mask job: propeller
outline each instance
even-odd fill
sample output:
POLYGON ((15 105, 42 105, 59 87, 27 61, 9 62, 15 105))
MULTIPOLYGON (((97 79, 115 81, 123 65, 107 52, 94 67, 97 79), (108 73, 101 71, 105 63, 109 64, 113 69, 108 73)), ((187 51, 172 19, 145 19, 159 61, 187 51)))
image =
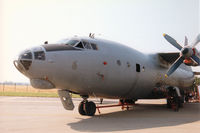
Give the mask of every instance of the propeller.
POLYGON ((198 34, 198 35, 192 44, 193 49, 200 41, 200 34, 198 34))
POLYGON ((197 54, 196 50, 197 51, 195 47, 200 41, 200 34, 195 38, 194 42, 190 45, 188 45, 188 40, 186 36, 185 38, 185 42, 183 47, 178 43, 177 42, 177 41, 170 36, 166 34, 163 34, 164 38, 171 44, 179 50, 180 50, 180 56, 172 65, 167 72, 165 76, 167 77, 171 75, 183 62, 186 59, 190 59, 194 61, 199 65, 200 65, 200 60, 198 56, 197 58, 197 54))
POLYGON ((185 41, 184 46, 187 46, 188 44, 188 40, 186 36, 185 37, 185 41))
POLYGON ((181 45, 177 43, 177 41, 168 35, 167 34, 163 34, 164 38, 171 44, 175 47, 180 50, 182 49, 182 46, 181 45))

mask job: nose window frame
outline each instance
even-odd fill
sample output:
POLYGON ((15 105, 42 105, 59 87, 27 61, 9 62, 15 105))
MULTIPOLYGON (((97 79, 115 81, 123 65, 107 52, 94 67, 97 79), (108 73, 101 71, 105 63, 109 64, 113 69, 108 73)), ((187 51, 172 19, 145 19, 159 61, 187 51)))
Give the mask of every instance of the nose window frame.
POLYGON ((46 59, 45 52, 41 50, 42 51, 34 51, 34 58, 35 60, 39 60, 44 61, 46 59))
POLYGON ((19 59, 22 60, 32 60, 33 58, 32 52, 29 50, 27 51, 26 51, 20 55, 19 59))

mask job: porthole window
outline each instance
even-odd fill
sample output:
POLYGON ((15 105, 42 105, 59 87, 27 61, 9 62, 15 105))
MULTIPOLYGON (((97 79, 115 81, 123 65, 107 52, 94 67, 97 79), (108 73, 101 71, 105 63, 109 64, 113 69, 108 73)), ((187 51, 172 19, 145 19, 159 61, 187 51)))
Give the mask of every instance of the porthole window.
POLYGON ((127 67, 129 68, 131 66, 129 62, 127 62, 127 67))
POLYGON ((117 63, 120 67, 121 65, 121 61, 119 60, 117 60, 117 63))
POLYGON ((143 73, 145 71, 145 67, 143 65, 142 69, 143 73))

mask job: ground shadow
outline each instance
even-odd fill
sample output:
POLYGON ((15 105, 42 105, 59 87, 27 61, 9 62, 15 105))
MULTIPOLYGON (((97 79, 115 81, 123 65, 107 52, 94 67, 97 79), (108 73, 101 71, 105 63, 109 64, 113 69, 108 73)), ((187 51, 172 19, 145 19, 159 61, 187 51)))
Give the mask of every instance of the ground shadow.
POLYGON ((198 103, 191 103, 189 104, 185 104, 183 109, 182 107, 179 112, 175 112, 170 109, 166 109, 166 105, 163 105, 141 104, 135 107, 131 110, 114 112, 100 115, 97 114, 96 116, 90 118, 86 117, 75 123, 70 123, 66 125, 70 126, 73 129, 78 131, 85 132, 103 132, 122 131, 131 130, 144 129, 160 127, 173 126, 190 123, 200 120, 200 104, 198 103))

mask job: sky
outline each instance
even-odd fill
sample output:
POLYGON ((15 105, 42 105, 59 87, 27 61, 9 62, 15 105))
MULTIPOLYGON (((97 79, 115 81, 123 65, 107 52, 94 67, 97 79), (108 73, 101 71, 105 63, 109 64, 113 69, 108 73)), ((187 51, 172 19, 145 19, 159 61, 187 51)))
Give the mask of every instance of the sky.
POLYGON ((76 35, 81 36, 88 36, 89 32, 94 33, 99 37, 119 42, 145 53, 160 52, 168 52, 177 51, 177 49, 172 46, 163 38, 162 34, 167 33, 173 37, 183 45, 185 35, 188 37, 189 43, 193 40, 200 31, 200 4, 199 0, 0 0, 0 58, 1 62, 0 69, 0 82, 8 81, 19 82, 29 82, 28 78, 27 78, 17 71, 13 64, 13 60, 17 58, 18 54, 26 48, 37 46, 41 44, 45 41, 53 42, 64 38, 76 35))

